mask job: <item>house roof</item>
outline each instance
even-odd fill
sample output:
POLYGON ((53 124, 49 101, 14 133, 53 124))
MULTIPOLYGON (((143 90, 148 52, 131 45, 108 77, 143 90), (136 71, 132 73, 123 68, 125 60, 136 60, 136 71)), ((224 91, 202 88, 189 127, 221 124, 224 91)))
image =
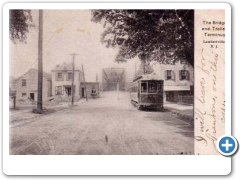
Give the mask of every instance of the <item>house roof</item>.
POLYGON ((44 77, 49 80, 53 79, 52 78, 51 74, 43 71, 43 77, 44 77))
POLYGON ((11 84, 15 84, 16 83, 16 79, 12 76, 9 77, 9 81, 11 84))
POLYGON ((161 77, 155 74, 144 74, 146 75, 142 75, 133 80, 133 82, 134 82, 141 79, 142 80, 162 80, 161 77))
MULTIPOLYGON (((30 69, 24 74, 18 78, 17 77, 16 81, 23 77, 25 75, 29 73, 29 72, 33 72, 38 73, 38 70, 36 69, 32 69, 34 68, 30 69)), ((44 76, 47 80, 51 80, 51 74, 43 71, 43 78, 44 76)))
POLYGON ((82 82, 80 83, 81 85, 86 84, 99 84, 99 82, 82 82))
MULTIPOLYGON (((54 71, 58 71, 67 70, 71 70, 72 71, 73 70, 72 63, 68 63, 64 62, 64 63, 60 65, 56 65, 54 69, 51 70, 54 71)), ((80 71, 77 69, 75 69, 75 71, 80 71)))

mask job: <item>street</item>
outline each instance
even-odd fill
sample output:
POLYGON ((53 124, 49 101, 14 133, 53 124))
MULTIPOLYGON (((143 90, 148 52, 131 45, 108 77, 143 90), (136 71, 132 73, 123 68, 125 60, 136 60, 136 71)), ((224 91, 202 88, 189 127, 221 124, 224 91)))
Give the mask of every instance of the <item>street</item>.
POLYGON ((43 116, 24 124, 10 127, 10 154, 22 154, 27 155, 36 154, 59 155, 149 155, 166 155, 189 154, 194 154, 194 125, 169 112, 145 111, 139 111, 130 103, 129 92, 104 92, 100 94, 100 98, 87 100, 83 99, 75 103, 75 106, 67 108, 57 112, 43 116))

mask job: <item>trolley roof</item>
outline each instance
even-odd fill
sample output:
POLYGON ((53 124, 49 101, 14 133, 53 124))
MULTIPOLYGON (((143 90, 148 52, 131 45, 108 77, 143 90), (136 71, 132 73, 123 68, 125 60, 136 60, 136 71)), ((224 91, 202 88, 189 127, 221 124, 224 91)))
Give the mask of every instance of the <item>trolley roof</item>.
POLYGON ((133 80, 133 82, 140 80, 162 80, 160 76, 153 74, 149 74, 145 75, 142 75, 133 80))

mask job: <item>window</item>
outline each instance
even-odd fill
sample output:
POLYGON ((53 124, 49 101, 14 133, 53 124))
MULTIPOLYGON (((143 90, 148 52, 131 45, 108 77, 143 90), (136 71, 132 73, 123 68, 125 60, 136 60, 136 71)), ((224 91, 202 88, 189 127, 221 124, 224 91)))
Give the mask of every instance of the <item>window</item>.
POLYGON ((92 86, 92 93, 96 93, 96 91, 95 86, 92 86))
POLYGON ((63 74, 61 73, 57 73, 56 76, 56 80, 58 81, 62 81, 63 79, 63 74))
POLYGON ((182 80, 189 80, 189 72, 186 70, 180 70, 179 73, 179 79, 182 80))
POLYGON ((63 94, 62 87, 63 86, 59 86, 55 87, 55 93, 56 95, 60 95, 63 94))
POLYGON ((22 79, 22 86, 26 86, 26 79, 22 79))
POLYGON ((147 92, 147 83, 146 82, 142 82, 141 85, 141 92, 147 92))
POLYGON ((58 73, 58 78, 62 78, 62 73, 58 73))
POLYGON ((157 91, 157 83, 155 82, 148 82, 148 92, 151 93, 156 93, 157 91))
POLYGON ((169 80, 173 78, 172 77, 171 70, 167 70, 167 78, 165 79, 169 80))
POLYGON ((162 92, 163 90, 163 82, 159 81, 158 80, 157 85, 158 92, 162 92))
POLYGON ((175 74, 173 70, 166 70, 165 73, 165 80, 174 80, 175 78, 175 74))
POLYGON ((73 77, 73 73, 68 73, 68 77, 67 80, 70 81, 71 81, 73 77))
POLYGON ((25 97, 26 95, 26 93, 22 93, 22 97, 25 97))

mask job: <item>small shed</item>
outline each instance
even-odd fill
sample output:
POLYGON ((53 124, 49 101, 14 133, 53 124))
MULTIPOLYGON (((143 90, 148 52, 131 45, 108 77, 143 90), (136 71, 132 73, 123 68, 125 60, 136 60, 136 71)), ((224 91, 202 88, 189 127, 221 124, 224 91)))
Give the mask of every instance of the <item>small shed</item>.
POLYGON ((99 82, 81 82, 80 85, 80 93, 79 93, 81 98, 82 98, 86 97, 86 93, 88 98, 91 98, 93 93, 97 93, 99 96, 99 82))

